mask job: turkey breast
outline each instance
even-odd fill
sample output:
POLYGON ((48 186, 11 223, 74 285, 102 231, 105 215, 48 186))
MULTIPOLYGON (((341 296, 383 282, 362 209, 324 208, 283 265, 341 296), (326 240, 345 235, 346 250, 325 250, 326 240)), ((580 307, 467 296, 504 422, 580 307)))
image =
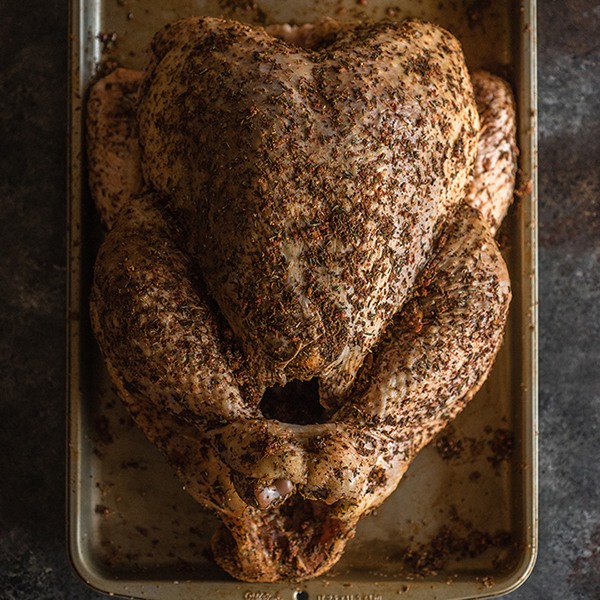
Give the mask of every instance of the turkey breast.
POLYGON ((153 55, 140 91, 138 115, 144 174, 153 188, 169 195, 187 234, 187 240, 209 290, 243 346, 270 383, 286 384, 287 379, 320 377, 323 391, 336 396, 349 390, 357 369, 392 315, 399 309, 428 257, 442 225, 462 199, 475 158, 479 122, 470 82, 459 43, 441 28, 418 22, 364 24, 345 29, 336 40, 317 55, 274 39, 266 33, 240 23, 198 18, 182 21, 163 30, 152 43, 153 55))

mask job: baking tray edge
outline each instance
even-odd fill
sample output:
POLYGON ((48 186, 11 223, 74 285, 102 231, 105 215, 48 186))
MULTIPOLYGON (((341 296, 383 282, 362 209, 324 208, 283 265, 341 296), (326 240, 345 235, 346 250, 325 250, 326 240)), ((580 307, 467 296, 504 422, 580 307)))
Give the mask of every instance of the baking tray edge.
MULTIPOLYGON (((88 337, 87 320, 82 313, 87 307, 86 293, 90 269, 83 252, 84 221, 89 217, 81 202, 85 185, 83 167, 84 145, 82 124, 83 94, 89 84, 85 73, 92 73, 100 57, 100 40, 87 40, 87 46, 95 49, 86 55, 82 51, 87 33, 83 29, 83 0, 71 0, 70 6, 68 190, 67 205, 68 268, 67 289, 67 523, 68 548, 73 569, 89 586, 101 592, 139 598, 230 597, 260 600, 302 598, 301 592, 323 600, 367 600, 394 597, 399 593, 411 598, 431 598, 431 590, 417 584, 408 589, 398 589, 397 583, 356 584, 350 595, 347 589, 332 583, 323 588, 323 581, 309 582, 296 586, 265 586, 235 582, 224 586, 218 583, 114 581, 98 576, 82 549, 80 541, 85 534, 81 529, 80 510, 83 472, 81 448, 88 442, 83 438, 80 425, 84 408, 82 400, 82 379, 85 375, 82 344, 88 337)), ((510 576, 491 589, 453 584, 456 599, 496 597, 513 591, 525 581, 533 569, 537 555, 538 523, 538 416, 537 412, 538 378, 537 156, 537 107, 536 0, 525 0, 521 6, 521 83, 519 87, 521 170, 521 183, 526 183, 521 200, 521 244, 525 251, 521 260, 523 339, 523 438, 526 448, 524 454, 531 459, 524 472, 527 543, 521 562, 510 576)))

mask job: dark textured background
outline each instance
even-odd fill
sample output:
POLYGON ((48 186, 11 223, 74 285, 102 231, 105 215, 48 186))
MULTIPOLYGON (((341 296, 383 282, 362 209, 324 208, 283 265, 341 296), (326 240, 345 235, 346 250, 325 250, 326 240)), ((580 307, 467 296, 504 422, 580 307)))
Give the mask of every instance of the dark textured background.
MULTIPOLYGON (((65 336, 66 244, 67 8, 65 0, 0 0, 0 598, 31 600, 88 599, 104 597, 87 589, 71 571, 65 545, 65 336)), ((512 595, 511 600, 600 599, 600 364, 600 23, 600 4, 592 0, 539 0, 539 24, 540 367, 540 546, 538 562, 530 579, 512 595)))

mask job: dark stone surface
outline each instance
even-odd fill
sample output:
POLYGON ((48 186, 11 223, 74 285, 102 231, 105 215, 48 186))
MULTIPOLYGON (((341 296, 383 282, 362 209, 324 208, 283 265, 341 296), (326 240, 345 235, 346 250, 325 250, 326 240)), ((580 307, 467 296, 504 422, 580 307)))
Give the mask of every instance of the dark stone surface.
MULTIPOLYGON (((0 0, 0 302, 0 597, 10 600, 88 599, 105 597, 88 589, 70 569, 65 540, 65 264, 67 68, 67 3, 59 0, 0 0)), ((540 546, 538 562, 529 580, 509 597, 518 600, 559 598, 563 600, 600 599, 600 202, 600 8, 594 0, 544 0, 539 6, 540 360, 540 546)))

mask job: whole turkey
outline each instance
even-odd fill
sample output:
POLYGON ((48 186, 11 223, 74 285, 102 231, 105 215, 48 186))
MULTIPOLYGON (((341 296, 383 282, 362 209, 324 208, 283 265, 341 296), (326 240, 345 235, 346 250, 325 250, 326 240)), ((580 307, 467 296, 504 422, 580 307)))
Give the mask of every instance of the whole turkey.
MULTIPOLYGON (((119 159, 123 195, 111 195, 103 217, 110 228, 97 257, 91 301, 92 323, 114 385, 140 427, 170 461, 190 494, 221 517, 223 526, 212 541, 215 558, 232 576, 249 581, 301 580, 323 573, 337 561, 361 517, 378 506, 396 487, 415 454, 462 409, 486 379, 501 342, 511 294, 506 266, 483 213, 464 201, 467 196, 493 203, 497 194, 479 190, 473 176, 481 128, 471 80, 458 41, 442 28, 419 21, 339 24, 331 20, 301 29, 264 29, 209 17, 186 19, 167 26, 155 36, 144 75, 115 71, 112 82, 124 90, 113 117, 134 125, 140 143, 133 153, 121 139, 103 149, 119 159)), ((101 159, 104 79, 90 96, 90 145, 93 191, 102 189, 101 159)), ((509 117, 502 133, 510 150, 501 169, 482 163, 487 177, 494 168, 505 173, 502 218, 514 186, 514 112, 508 99, 509 117)))

